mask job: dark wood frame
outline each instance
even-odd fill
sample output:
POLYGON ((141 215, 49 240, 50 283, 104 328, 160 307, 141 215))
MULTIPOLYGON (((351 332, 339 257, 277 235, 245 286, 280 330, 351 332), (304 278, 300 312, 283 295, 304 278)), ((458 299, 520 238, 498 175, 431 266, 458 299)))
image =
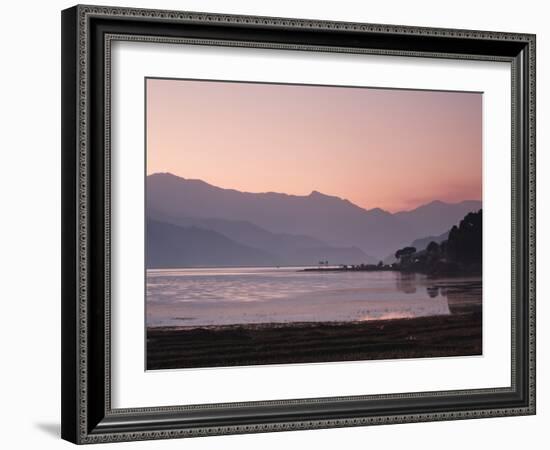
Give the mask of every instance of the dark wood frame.
POLYGON ((62 12, 62 438, 77 443, 86 443, 335 427, 535 414, 535 35, 522 34, 243 16, 89 6, 76 6, 62 12), (297 50, 506 61, 512 65, 512 212, 512 363, 511 386, 503 388, 307 399, 226 404, 124 409, 112 409, 110 398, 110 79, 110 43, 114 40, 129 40, 254 47, 297 50))

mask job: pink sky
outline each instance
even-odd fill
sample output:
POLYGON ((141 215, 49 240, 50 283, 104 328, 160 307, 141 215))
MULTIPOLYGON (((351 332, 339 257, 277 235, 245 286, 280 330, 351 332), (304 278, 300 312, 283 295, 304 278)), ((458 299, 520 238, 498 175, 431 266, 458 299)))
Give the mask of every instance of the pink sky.
POLYGON ((378 207, 391 211, 410 209, 436 199, 449 202, 482 199, 482 94, 449 92, 218 82, 204 81, 147 79, 147 173, 168 172, 188 179, 200 179, 217 186, 251 192, 280 192, 306 196, 313 190, 343 198, 367 209, 378 207))

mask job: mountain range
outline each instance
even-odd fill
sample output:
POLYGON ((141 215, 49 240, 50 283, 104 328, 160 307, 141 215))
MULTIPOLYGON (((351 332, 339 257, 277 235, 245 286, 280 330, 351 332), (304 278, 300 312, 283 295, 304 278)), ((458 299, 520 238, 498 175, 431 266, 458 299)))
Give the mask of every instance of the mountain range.
POLYGON ((160 173, 147 176, 146 200, 147 228, 147 267, 179 267, 197 265, 289 265, 315 264, 320 260, 327 260, 332 264, 372 263, 419 238, 444 234, 467 213, 481 208, 481 201, 466 201, 454 204, 435 201, 412 210, 393 214, 380 208, 364 209, 347 200, 314 191, 304 196, 270 192, 264 193, 251 193, 217 187, 200 180, 185 179, 168 173, 160 173))

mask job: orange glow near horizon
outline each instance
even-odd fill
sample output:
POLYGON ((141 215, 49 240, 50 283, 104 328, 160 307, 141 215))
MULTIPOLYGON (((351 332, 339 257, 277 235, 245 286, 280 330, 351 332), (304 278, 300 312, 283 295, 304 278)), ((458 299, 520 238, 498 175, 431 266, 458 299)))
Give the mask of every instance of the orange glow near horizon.
POLYGON ((464 200, 482 200, 482 94, 457 92, 315 86, 158 79, 147 79, 147 173, 168 172, 189 179, 200 179, 216 186, 250 192, 278 192, 306 196, 313 190, 346 199, 366 209, 378 207, 392 212, 411 209, 434 200, 457 202, 464 200))

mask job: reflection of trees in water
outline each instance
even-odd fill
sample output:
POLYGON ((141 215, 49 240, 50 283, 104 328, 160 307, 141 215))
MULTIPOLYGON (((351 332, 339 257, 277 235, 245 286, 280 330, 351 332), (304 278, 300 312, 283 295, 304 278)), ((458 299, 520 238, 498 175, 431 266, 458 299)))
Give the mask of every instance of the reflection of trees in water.
POLYGON ((396 280, 396 288, 400 291, 409 294, 416 293, 417 289, 417 280, 416 274, 412 273, 398 273, 396 280))
POLYGON ((426 289, 428 294, 430 298, 436 298, 439 294, 440 289, 439 286, 427 286, 426 289))
POLYGON ((425 286, 426 292, 429 297, 433 299, 441 297, 447 301, 451 314, 458 313, 477 305, 481 306, 482 290, 482 284, 481 280, 455 280, 449 279, 445 280, 439 279, 424 279, 420 280, 417 274, 411 273, 398 273, 395 280, 397 290, 406 294, 415 294, 421 286, 425 286))
POLYGON ((426 288, 429 296, 432 297, 439 295, 446 298, 451 312, 453 314, 461 312, 472 307, 472 305, 477 305, 481 306, 482 292, 482 285, 481 281, 470 281, 472 282, 448 283, 435 282, 426 288), (435 295, 432 293, 437 292, 435 295))

